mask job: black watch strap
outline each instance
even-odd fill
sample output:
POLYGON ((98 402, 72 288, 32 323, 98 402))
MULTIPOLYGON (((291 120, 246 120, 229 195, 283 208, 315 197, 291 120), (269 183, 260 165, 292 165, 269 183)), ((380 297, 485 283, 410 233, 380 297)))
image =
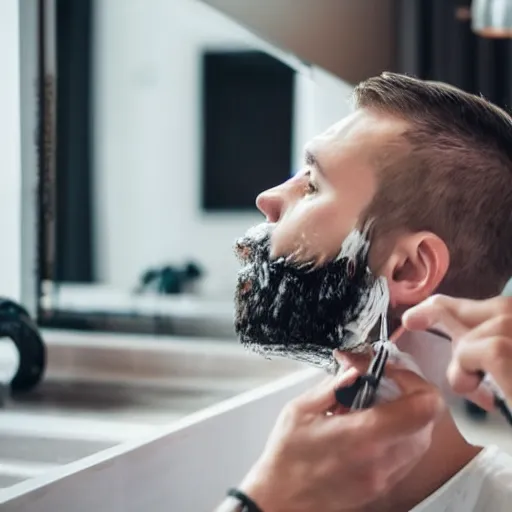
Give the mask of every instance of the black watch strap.
POLYGON ((263 512, 253 500, 244 493, 236 488, 228 489, 228 496, 236 498, 243 506, 242 512, 263 512))

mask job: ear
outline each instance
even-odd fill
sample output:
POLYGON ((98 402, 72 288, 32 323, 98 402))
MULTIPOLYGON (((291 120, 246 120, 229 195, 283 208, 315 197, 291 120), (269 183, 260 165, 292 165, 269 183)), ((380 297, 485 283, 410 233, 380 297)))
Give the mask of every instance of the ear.
POLYGON ((390 290, 391 303, 393 307, 414 305, 424 300, 434 293, 446 275, 450 260, 449 251, 443 240, 431 232, 420 232, 400 236, 396 241, 393 251, 382 268, 381 272, 387 279, 390 290))

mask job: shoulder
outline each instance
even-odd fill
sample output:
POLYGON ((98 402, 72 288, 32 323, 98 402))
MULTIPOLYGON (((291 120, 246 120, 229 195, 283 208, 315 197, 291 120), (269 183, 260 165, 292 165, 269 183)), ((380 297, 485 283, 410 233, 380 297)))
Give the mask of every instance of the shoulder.
POLYGON ((512 457, 494 446, 489 446, 481 451, 477 456, 441 487, 422 502, 412 509, 411 512, 438 512, 442 511, 461 512, 510 512, 512 500, 512 457))

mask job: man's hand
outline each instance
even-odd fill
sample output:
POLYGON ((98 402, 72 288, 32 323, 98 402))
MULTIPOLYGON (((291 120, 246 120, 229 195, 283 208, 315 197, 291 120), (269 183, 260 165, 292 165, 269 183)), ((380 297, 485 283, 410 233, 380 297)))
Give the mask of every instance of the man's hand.
POLYGON ((479 301, 452 298, 440 295, 431 298, 411 309, 403 317, 403 323, 406 328, 412 330, 425 330, 431 328, 437 328, 450 336, 454 344, 453 358, 448 370, 448 379, 455 392, 466 395, 476 391, 482 381, 477 372, 485 372, 491 374, 504 393, 508 401, 512 404, 512 298, 502 297, 479 301))
POLYGON ((338 512, 360 507, 375 500, 387 492, 417 464, 429 447, 435 419, 443 408, 443 403, 436 389, 411 372, 392 368, 385 373, 398 384, 404 394, 396 401, 353 413, 332 414, 328 412, 338 408, 334 395, 334 389, 351 384, 359 372, 366 370, 368 361, 354 361, 351 357, 350 363, 359 367, 348 371, 340 378, 329 378, 317 387, 288 404, 279 417, 262 456, 246 477, 240 488, 258 504, 264 512, 338 512))

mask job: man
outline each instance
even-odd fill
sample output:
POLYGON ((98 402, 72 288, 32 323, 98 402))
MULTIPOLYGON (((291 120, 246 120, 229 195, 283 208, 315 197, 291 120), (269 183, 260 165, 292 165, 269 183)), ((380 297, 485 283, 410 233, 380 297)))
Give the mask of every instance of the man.
MULTIPOLYGON (((361 83, 355 90, 356 111, 308 144, 304 170, 285 183, 260 195, 256 204, 274 226, 272 234, 272 251, 275 258, 299 253, 322 263, 336 257, 341 243, 350 232, 373 219, 370 262, 373 272, 386 278, 390 292, 390 324, 397 326, 405 310, 438 292, 473 298, 484 298, 498 294, 512 272, 512 252, 507 249, 512 235, 512 120, 507 114, 479 97, 472 96, 447 85, 427 82, 388 73, 361 83)), ((434 390, 409 372, 395 368, 390 374, 405 395, 395 402, 377 407, 372 410, 331 417, 324 415, 333 405, 333 381, 296 400, 283 412, 262 456, 241 485, 241 490, 265 512, 295 511, 441 511, 509 510, 512 497, 512 460, 495 449, 483 450, 467 443, 457 429, 448 411, 440 408, 434 390), (404 441, 407 451, 403 450, 401 436, 415 432, 404 441), (397 435, 401 423, 408 427, 397 435)), ((440 386, 438 368, 449 361, 451 349, 449 343, 423 345, 407 339, 398 345, 415 356, 427 378, 440 386)), ((343 385, 353 379, 355 371, 363 371, 366 363, 351 357, 343 385)))

